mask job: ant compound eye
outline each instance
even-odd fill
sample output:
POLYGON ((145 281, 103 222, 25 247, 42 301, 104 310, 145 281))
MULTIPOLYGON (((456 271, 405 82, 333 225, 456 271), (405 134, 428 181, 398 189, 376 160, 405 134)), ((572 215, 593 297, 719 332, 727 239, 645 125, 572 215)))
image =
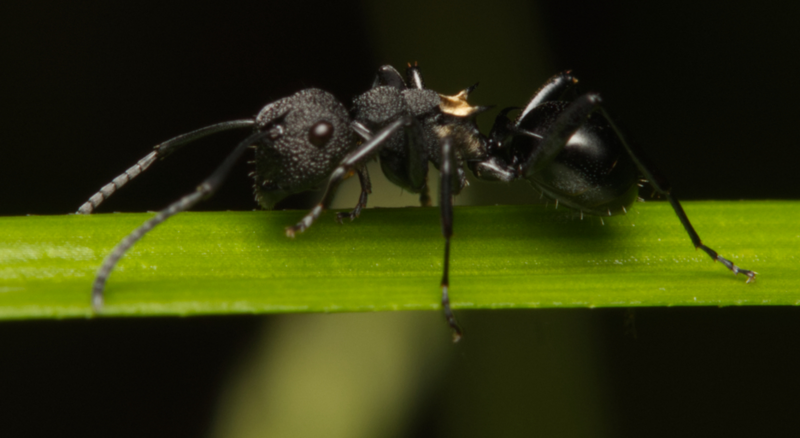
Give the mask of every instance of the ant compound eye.
POLYGON ((309 131, 309 138, 310 143, 319 148, 324 147, 333 135, 334 128, 332 124, 326 121, 322 121, 315 124, 309 131))

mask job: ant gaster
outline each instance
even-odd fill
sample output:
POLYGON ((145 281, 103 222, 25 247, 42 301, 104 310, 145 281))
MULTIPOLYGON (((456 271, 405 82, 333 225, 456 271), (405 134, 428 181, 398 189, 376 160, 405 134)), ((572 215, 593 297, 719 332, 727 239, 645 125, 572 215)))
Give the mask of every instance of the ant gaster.
POLYGON ((289 238, 309 227, 330 204, 338 186, 346 177, 357 173, 361 186, 360 198, 352 212, 337 214, 337 220, 357 217, 365 206, 371 189, 366 163, 377 156, 388 180, 410 192, 419 194, 421 205, 431 205, 427 177, 429 161, 440 171, 441 224, 445 241, 442 286, 442 307, 457 342, 462 332, 449 305, 449 253, 453 222, 453 197, 466 186, 465 166, 479 179, 508 182, 525 178, 536 188, 559 203, 586 214, 608 216, 625 213, 637 197, 640 174, 654 186, 655 191, 667 198, 694 245, 735 273, 745 274, 749 283, 757 273, 739 268, 702 243, 669 185, 639 149, 627 143, 600 104, 600 96, 591 93, 577 96, 575 79, 569 71, 558 74, 543 85, 512 122, 507 115, 517 107, 501 110, 488 137, 481 134, 474 119, 489 107, 470 106, 466 101, 474 85, 453 96, 443 96, 425 87, 419 67, 409 64, 405 78, 391 66, 380 67, 370 90, 356 97, 350 112, 328 92, 309 88, 265 106, 255 118, 215 124, 168 140, 90 198, 77 213, 89 214, 105 199, 149 167, 186 144, 211 134, 232 129, 247 128, 254 130, 195 191, 168 206, 121 241, 101 265, 93 286, 92 301, 95 311, 102 309, 104 285, 117 262, 145 233, 174 214, 188 210, 198 202, 214 194, 235 163, 252 144, 255 149, 255 197, 263 207, 269 209, 286 196, 328 185, 322 199, 301 221, 285 230, 289 238))

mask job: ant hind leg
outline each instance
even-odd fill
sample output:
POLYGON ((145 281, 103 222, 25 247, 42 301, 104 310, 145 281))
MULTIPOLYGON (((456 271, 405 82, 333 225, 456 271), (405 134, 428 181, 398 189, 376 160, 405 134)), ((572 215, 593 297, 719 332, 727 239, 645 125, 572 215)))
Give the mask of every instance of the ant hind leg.
POLYGON ((754 280, 757 273, 753 271, 740 268, 730 261, 720 255, 713 249, 703 244, 699 236, 693 227, 679 201, 671 192, 671 186, 667 180, 648 159, 644 151, 626 142, 613 122, 608 116, 603 108, 598 106, 597 110, 601 112, 616 133, 622 144, 634 161, 646 180, 653 186, 655 192, 666 197, 687 233, 696 249, 700 249, 707 253, 714 261, 718 261, 735 274, 741 273, 747 276, 746 282, 749 283, 754 280))

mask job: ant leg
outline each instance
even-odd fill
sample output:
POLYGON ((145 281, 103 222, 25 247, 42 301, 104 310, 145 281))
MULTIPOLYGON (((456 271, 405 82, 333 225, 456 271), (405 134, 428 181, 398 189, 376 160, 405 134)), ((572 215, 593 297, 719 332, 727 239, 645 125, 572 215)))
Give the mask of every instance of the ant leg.
POLYGON ((456 159, 451 137, 445 137, 441 143, 441 153, 442 159, 440 167, 440 203, 442 232, 445 239, 445 247, 443 273, 441 282, 442 292, 442 307, 449 326, 453 329, 453 342, 457 342, 461 339, 463 332, 458 324, 451 308, 449 297, 449 273, 450 243, 453 227, 453 204, 454 188, 460 187, 459 178, 455 168, 456 159))
POLYGON ((90 197, 88 201, 79 207, 77 214, 90 214, 105 200, 117 190, 149 168, 157 159, 166 157, 186 144, 215 133, 233 129, 255 126, 255 120, 236 120, 217 124, 202 128, 173 138, 156 146, 155 150, 141 159, 133 166, 104 186, 96 193, 90 197))
POLYGON ((259 132, 242 141, 236 148, 214 172, 211 176, 201 183, 193 193, 185 196, 158 213, 123 239, 106 258, 97 273, 92 290, 92 305, 95 311, 99 312, 103 306, 104 299, 103 294, 106 281, 115 266, 128 250, 148 232, 171 216, 189 209, 202 200, 209 198, 220 186, 242 154, 254 143, 270 135, 270 132, 259 132))
POLYGON ((336 220, 341 224, 346 216, 352 221, 359 216, 362 209, 366 207, 368 195, 372 192, 368 171, 365 165, 356 170, 361 186, 361 192, 359 200, 355 208, 350 213, 342 213, 344 212, 337 213, 336 220))
MULTIPOLYGON (((367 199, 368 195, 372 192, 367 166, 365 165, 357 169, 359 179, 361 187, 361 193, 356 207, 349 213, 338 213, 336 218, 337 222, 342 223, 344 217, 349 217, 351 221, 360 215, 361 210, 366 207, 367 199)), ((372 140, 373 136, 372 132, 366 127, 358 121, 353 121, 351 126, 356 133, 366 141, 372 140)))
POLYGON ((430 188, 427 183, 427 176, 426 174, 425 182, 420 192, 419 200, 421 206, 426 207, 430 207, 432 204, 432 200, 430 196, 430 188))
POLYGON ((671 192, 671 186, 652 163, 647 159, 645 154, 642 150, 627 143, 619 130, 605 111, 600 105, 601 99, 597 94, 586 94, 578 98, 563 111, 550 129, 544 136, 539 146, 529 158, 523 167, 523 174, 527 176, 538 172, 549 164, 564 147, 571 137, 593 112, 597 111, 602 115, 612 128, 637 167, 652 184, 657 192, 667 197, 672 207, 685 229, 696 249, 701 249, 705 252, 714 260, 720 262, 735 274, 742 273, 748 277, 747 282, 751 282, 755 278, 756 272, 740 268, 720 255, 714 250, 704 245, 689 220, 679 201, 671 192))
POLYGON ((621 135, 619 130, 602 107, 597 108, 609 123, 616 133, 625 148, 647 180, 652 184, 656 192, 665 196, 668 200, 690 238, 696 249, 701 249, 709 255, 712 259, 721 263, 735 274, 741 273, 747 276, 746 282, 748 283, 754 280, 757 273, 753 271, 740 268, 730 261, 719 255, 716 251, 702 243, 699 236, 691 224, 683 208, 677 198, 671 192, 671 185, 667 180, 649 160, 643 150, 635 146, 628 144, 621 135))
POLYGON ((310 227, 314 222, 330 204, 340 183, 350 174, 363 165, 378 152, 391 137, 400 129, 407 129, 413 125, 414 121, 410 116, 396 120, 388 125, 348 155, 331 174, 326 191, 320 203, 316 206, 299 222, 293 226, 287 227, 285 232, 288 237, 294 237, 296 233, 301 232, 310 227))

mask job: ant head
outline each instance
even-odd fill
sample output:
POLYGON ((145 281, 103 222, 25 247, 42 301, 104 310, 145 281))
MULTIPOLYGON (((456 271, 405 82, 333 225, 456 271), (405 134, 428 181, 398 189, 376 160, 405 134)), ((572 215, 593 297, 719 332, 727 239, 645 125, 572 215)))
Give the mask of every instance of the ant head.
POLYGON ((271 133, 267 138, 255 145, 256 153, 254 178, 256 195, 262 207, 269 208, 288 195, 318 188, 324 183, 333 170, 349 151, 349 147, 356 143, 345 107, 329 93, 316 89, 307 89, 265 107, 256 118, 256 128, 260 131, 271 133))

